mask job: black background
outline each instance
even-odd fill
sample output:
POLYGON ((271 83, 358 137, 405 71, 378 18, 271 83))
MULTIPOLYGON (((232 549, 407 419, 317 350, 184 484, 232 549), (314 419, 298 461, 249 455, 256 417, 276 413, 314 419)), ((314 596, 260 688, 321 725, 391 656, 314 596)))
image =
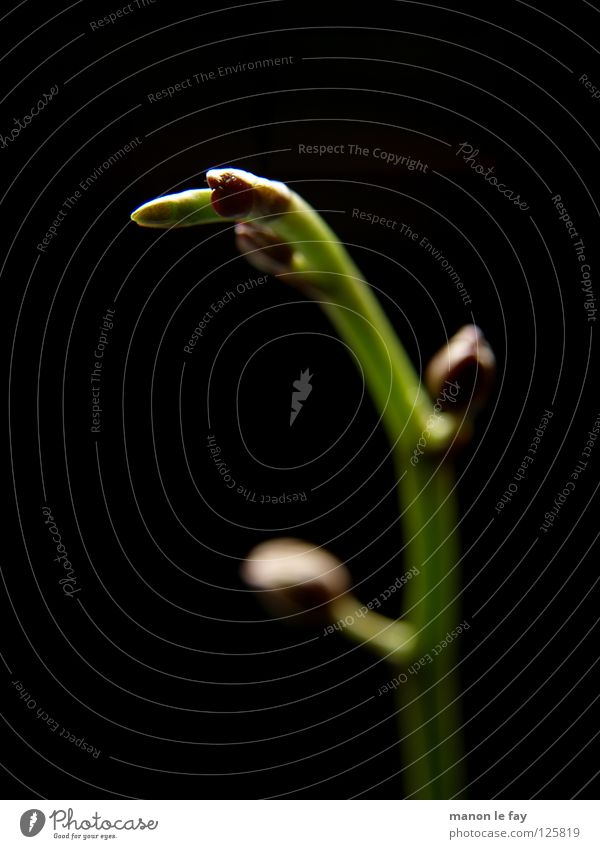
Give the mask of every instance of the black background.
MULTIPOLYGON (((538 529, 572 471, 600 410, 593 322, 588 322, 573 244, 550 199, 560 193, 585 242, 593 277, 600 263, 597 247, 599 103, 578 80, 583 73, 600 86, 598 10, 582 0, 568 4, 375 2, 341 10, 322 3, 265 2, 225 10, 157 0, 94 32, 89 23, 123 6, 108 3, 22 4, 2 20, 2 135, 55 83, 60 91, 0 155, 3 220, 2 285, 11 406, 2 614, 5 629, 2 745, 9 797, 117 798, 402 797, 393 699, 375 696, 390 670, 340 638, 271 621, 238 576, 239 562, 256 542, 283 532, 325 545, 347 562, 363 602, 375 597, 404 570, 389 449, 357 370, 317 306, 274 279, 237 297, 214 317, 191 356, 182 349, 211 302, 257 274, 235 252, 231 227, 163 233, 136 228, 128 214, 145 199, 203 184, 207 168, 229 164, 287 182, 321 210, 375 288, 420 372, 448 335, 472 319, 483 328, 499 359, 498 389, 478 423, 475 441, 458 461, 464 616, 472 627, 459 639, 470 798, 593 797, 597 790, 597 536, 596 453, 547 535, 538 529), (416 243, 352 217, 353 207, 388 216, 427 236, 459 273, 473 302, 466 307, 444 271, 416 243), (206 448, 207 433, 214 433, 237 482, 262 493, 307 492, 305 504, 252 504, 222 486, 206 448), (116 310, 102 376, 102 432, 90 434, 90 375, 102 317, 108 306, 116 310), (44 253, 36 249, 69 194, 113 153, 138 135, 142 143, 110 168, 74 204, 44 253), (531 208, 519 211, 455 155, 461 142, 471 143, 531 208), (153 103, 147 95, 218 67, 286 55, 292 63, 216 77, 153 103), (554 413, 534 463, 511 503, 498 516, 493 508, 513 478, 546 408, 554 413), (79 593, 67 599, 41 512, 49 505, 73 562, 79 593), (349 144, 418 157, 429 166, 426 174, 349 153, 349 144), (288 424, 291 384, 305 367, 313 373, 313 392, 292 429, 288 424), (96 759, 60 738, 36 718, 38 707, 102 752, 96 759), (298 145, 344 144, 343 154, 302 155, 298 145), (22 682, 37 708, 20 699, 13 681, 22 682)), ((398 616, 397 597, 385 612, 398 616)))

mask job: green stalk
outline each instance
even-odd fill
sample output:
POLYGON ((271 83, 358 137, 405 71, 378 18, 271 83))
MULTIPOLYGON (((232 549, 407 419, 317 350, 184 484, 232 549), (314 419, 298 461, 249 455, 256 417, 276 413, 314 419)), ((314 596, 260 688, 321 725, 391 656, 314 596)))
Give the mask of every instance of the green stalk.
MULTIPOLYGON (((440 454, 456 433, 457 418, 447 414, 432 415, 433 405, 382 307, 333 231, 300 196, 277 183, 225 169, 242 189, 228 196, 234 210, 236 201, 261 214, 224 219, 210 206, 211 189, 195 190, 145 203, 131 217, 143 226, 167 227, 240 220, 265 228, 295 252, 290 268, 277 276, 306 286, 319 302, 340 335, 359 360, 371 396, 393 447, 398 484, 406 566, 420 570, 405 586, 405 605, 409 621, 395 621, 371 612, 363 618, 357 618, 341 633, 373 650, 387 660, 393 673, 405 672, 407 682, 396 690, 407 794, 414 798, 449 798, 460 793, 463 782, 459 761, 462 757, 455 666, 455 648, 451 644, 413 673, 409 664, 432 654, 442 639, 458 624, 458 545, 456 529, 457 512, 451 470, 440 454), (412 451, 425 430, 427 434, 427 453, 411 466, 412 451)), ((331 605, 331 617, 343 618, 356 610, 356 601, 347 596, 331 605)), ((227 197, 227 181, 218 182, 224 171, 214 173, 221 195, 227 197)))
MULTIPOLYGON (((372 398, 382 417, 384 426, 393 446, 405 431, 415 443, 432 413, 431 401, 423 390, 410 360, 384 311, 358 269, 335 234, 313 208, 292 190, 286 197, 286 209, 276 214, 265 214, 252 217, 240 216, 243 220, 265 227, 297 252, 297 258, 289 272, 290 280, 300 280, 309 286, 343 339, 350 342, 361 363, 372 398)), ((144 204, 132 213, 132 219, 142 226, 156 228, 181 227, 237 220, 218 215, 210 204, 211 189, 196 189, 162 197, 144 204)), ((430 439, 431 448, 447 444, 455 429, 455 422, 450 415, 438 415, 433 422, 430 439)))
MULTIPOLYGON (((444 549, 443 557, 438 555, 437 563, 440 577, 438 614, 439 620, 437 631, 443 641, 461 621, 460 602, 461 587, 459 566, 460 554, 460 543, 458 529, 459 514, 455 488, 455 479, 451 466, 445 461, 435 471, 433 481, 435 489, 433 494, 438 507, 439 540, 444 549)), ((460 688, 457 668, 458 656, 456 643, 453 639, 435 659, 437 687, 435 694, 438 713, 438 734, 442 747, 440 753, 442 771, 440 777, 441 798, 450 798, 457 793, 459 799, 466 780, 464 769, 464 753, 461 729, 462 725, 462 715, 460 709, 460 688)))
MULTIPOLYGON (((325 268, 334 279, 324 276, 318 290, 329 299, 323 308, 343 339, 360 361, 372 399, 381 415, 394 451, 404 535, 406 568, 416 565, 420 572, 407 584, 405 602, 411 624, 415 626, 420 656, 430 654, 459 622, 457 581, 459 549, 456 530, 457 511, 452 474, 447 462, 433 463, 426 454, 415 467, 409 463, 411 453, 433 410, 409 359, 382 308, 351 259, 322 219, 300 198, 297 217, 282 216, 271 225, 273 230, 304 252, 307 274, 314 268, 325 268)), ((450 798, 462 788, 460 720, 456 701, 458 690, 454 669, 456 652, 452 643, 408 678, 406 684, 396 690, 402 745, 407 766, 405 778, 409 794, 416 798, 450 798)), ((448 439, 452 425, 443 420, 437 432, 431 428, 428 447, 430 454, 448 439)), ((383 654, 396 669, 406 668, 407 661, 383 654)), ((361 639, 361 633, 353 634, 354 627, 348 629, 348 636, 361 639)))
MULTIPOLYGON (((319 298, 323 309, 342 338, 353 350, 362 366, 369 391, 382 419, 393 446, 405 431, 415 442, 432 412, 431 402, 423 390, 409 358, 384 311, 358 269, 337 237, 324 221, 301 197, 294 193, 291 211, 268 222, 271 230, 300 252, 302 259, 301 269, 319 298)), ((433 438, 446 437, 445 423, 442 419, 433 438)))
POLYGON ((406 462, 406 456, 397 451, 396 458, 398 476, 403 475, 398 485, 405 537, 405 554, 408 565, 417 565, 419 572, 405 587, 405 614, 415 627, 420 648, 420 656, 413 666, 420 664, 409 676, 409 685, 404 694, 398 690, 400 718, 402 724, 402 712, 408 709, 411 725, 421 729, 418 745, 421 756, 428 760, 427 780, 429 787, 414 785, 421 776, 409 774, 410 783, 409 792, 416 798, 449 798, 459 792, 464 783, 461 769, 462 747, 459 729, 461 724, 457 701, 458 685, 455 671, 456 655, 454 642, 439 650, 439 645, 459 622, 458 567, 459 548, 456 529, 457 511, 453 487, 453 477, 448 463, 441 460, 437 463, 425 455, 415 467, 406 462))

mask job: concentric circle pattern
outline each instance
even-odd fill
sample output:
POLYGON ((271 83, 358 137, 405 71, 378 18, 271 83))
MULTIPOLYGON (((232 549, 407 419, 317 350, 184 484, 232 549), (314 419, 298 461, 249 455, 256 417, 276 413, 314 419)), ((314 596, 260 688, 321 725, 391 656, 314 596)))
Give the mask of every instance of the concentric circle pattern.
POLYGON ((1 266, 7 360, 9 502, 4 525, 10 544, 2 563, 3 763, 10 795, 20 798, 402 798, 404 766, 398 747, 398 705, 389 665, 340 632, 290 615, 273 616, 239 574, 249 550, 271 537, 296 537, 331 551, 350 570, 355 596, 395 620, 403 612, 403 587, 411 574, 397 502, 398 471, 360 362, 313 298, 250 265, 236 250, 233 223, 163 231, 137 228, 129 213, 150 198, 205 185, 206 170, 230 165, 286 183, 322 214, 363 272, 421 375, 435 352, 465 324, 480 326, 496 355, 497 381, 469 445, 455 457, 461 556, 456 564, 462 616, 453 633, 466 766, 463 795, 473 798, 593 798, 598 791, 598 506, 600 410, 596 329, 600 291, 600 4, 394 0, 352 5, 266 0, 230 7, 162 0, 36 4, 26 0, 2 9, 0 176, 3 230, 1 266))

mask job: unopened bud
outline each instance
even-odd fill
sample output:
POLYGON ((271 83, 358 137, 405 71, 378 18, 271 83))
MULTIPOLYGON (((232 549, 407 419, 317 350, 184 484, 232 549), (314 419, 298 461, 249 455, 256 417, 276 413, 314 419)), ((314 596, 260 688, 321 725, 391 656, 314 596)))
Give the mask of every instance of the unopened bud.
POLYGON ((171 227, 186 227, 215 221, 215 216, 211 203, 211 189, 192 189, 182 192, 163 196, 145 203, 136 209, 131 215, 132 220, 142 227, 159 228, 163 229, 171 227))
POLYGON ((248 262, 258 270, 274 275, 289 273, 294 252, 288 243, 283 242, 273 232, 266 228, 260 227, 253 223, 237 223, 235 228, 236 240, 236 245, 240 253, 244 254, 248 262))
POLYGON ((259 544, 248 555, 241 568, 241 573, 245 582, 259 593, 261 601, 268 610, 278 616, 287 616, 310 613, 313 620, 326 620, 328 605, 349 590, 350 576, 345 566, 329 552, 301 540, 292 538, 278 538, 259 544))
POLYGON ((209 170, 207 174, 208 189, 193 189, 160 197, 141 205, 130 216, 139 226, 157 228, 184 227, 227 220, 236 220, 279 215, 289 210, 293 194, 283 183, 262 178, 240 169, 227 168, 209 170))
POLYGON ((482 331, 476 325, 465 325, 432 358, 425 372, 425 382, 433 400, 444 411, 452 412, 466 408, 475 411, 483 405, 489 396, 495 379, 496 363, 494 354, 482 331))
POLYGON ((212 190, 211 202, 215 212, 222 217, 240 219, 279 215, 289 210, 292 194, 285 184, 259 177, 239 169, 227 168, 209 170, 206 175, 208 184, 212 190))

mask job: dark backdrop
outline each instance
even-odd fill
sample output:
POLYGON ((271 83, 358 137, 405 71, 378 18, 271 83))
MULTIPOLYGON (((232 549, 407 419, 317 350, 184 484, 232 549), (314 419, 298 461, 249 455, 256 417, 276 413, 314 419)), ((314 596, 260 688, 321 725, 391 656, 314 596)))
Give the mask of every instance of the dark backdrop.
MULTIPOLYGON (((143 232, 128 220, 131 210, 150 197, 203 184, 206 169, 230 163, 289 183, 325 215, 374 286, 420 371, 449 334, 473 320, 483 328, 498 357, 498 390, 478 423, 474 444, 458 462, 463 548, 463 612, 471 627, 459 638, 471 798, 592 797, 597 791, 597 592, 597 457, 594 453, 548 534, 539 528, 575 467, 599 412, 594 331, 572 239, 551 198, 559 193, 583 240, 594 280, 598 258, 598 101, 585 80, 600 86, 597 30, 600 13, 590 4, 376 2, 335 10, 325 3, 260 2, 230 10, 142 0, 109 24, 96 22, 126 5, 84 1, 64 9, 22 4, 2 21, 3 137, 54 84, 59 92, 0 152, 4 242, 2 273, 11 408, 6 533, 15 550, 3 564, 2 618, 5 624, 3 742, 8 795, 59 798, 127 797, 402 796, 393 700, 374 696, 390 674, 384 665, 340 638, 271 621, 238 578, 239 563, 254 543, 282 532, 310 539, 347 560, 363 602, 375 597, 405 569, 387 444, 358 373, 317 306, 272 278, 240 295, 235 287, 259 276, 235 252, 231 229, 143 232), (466 286, 467 304, 438 261, 403 235, 353 218, 354 208, 403 222, 442 252, 466 286), (213 434, 236 482, 259 494, 306 493, 306 501, 262 505, 224 487, 207 452, 207 435, 213 434), (91 433, 91 378, 102 317, 115 310, 101 372, 101 431, 91 433), (546 408, 554 413, 534 463, 501 514, 494 507, 512 481, 546 408), (520 210, 456 154, 464 142, 527 203, 520 210), (70 599, 58 583, 64 575, 45 524, 44 505, 50 509, 74 568, 70 599), (289 427, 291 384, 306 367, 314 374, 312 394, 293 427, 289 427), (233 289, 236 294, 212 319, 191 355, 182 349, 209 306, 233 289), (382 161, 376 150, 421 160, 426 172, 382 161), (97 757, 59 736, 62 727, 100 752, 97 757), (301 152, 301 145, 343 145, 321 156, 301 152), (284 56, 288 62, 249 70, 242 65, 284 56), (62 209, 64 214, 43 252, 37 248, 62 209), (156 99, 156 92, 186 81, 171 97, 156 99), (109 157, 135 139, 134 147, 111 165, 109 157)), ((397 597, 385 612, 398 615, 397 597)))

